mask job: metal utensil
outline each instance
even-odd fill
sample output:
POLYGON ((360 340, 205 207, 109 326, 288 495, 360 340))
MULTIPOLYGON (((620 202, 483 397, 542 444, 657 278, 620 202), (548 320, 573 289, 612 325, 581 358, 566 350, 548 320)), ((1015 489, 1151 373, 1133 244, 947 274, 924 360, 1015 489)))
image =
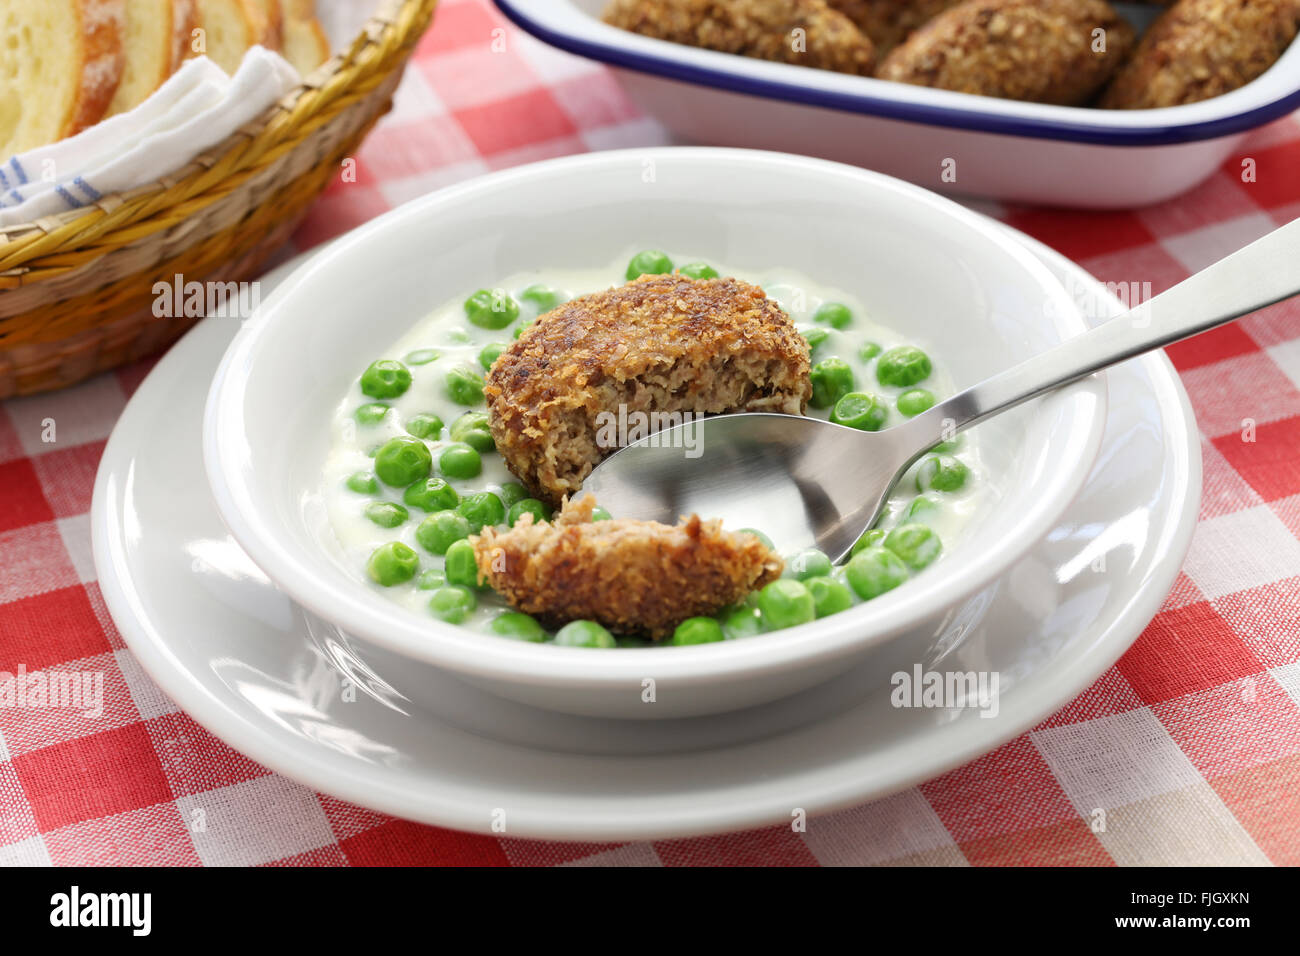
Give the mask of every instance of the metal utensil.
POLYGON ((905 422, 879 432, 867 432, 808 417, 767 413, 743 413, 715 416, 659 431, 608 456, 585 481, 582 489, 615 516, 673 523, 684 513, 720 518, 731 528, 759 525, 785 549, 815 545, 837 562, 843 559, 863 532, 873 525, 898 479, 918 459, 937 444, 990 417, 1125 360, 1207 330, 1300 293, 1300 222, 1298 218, 1133 309, 950 398, 905 422), (701 450, 696 458, 682 452, 691 448, 701 450))

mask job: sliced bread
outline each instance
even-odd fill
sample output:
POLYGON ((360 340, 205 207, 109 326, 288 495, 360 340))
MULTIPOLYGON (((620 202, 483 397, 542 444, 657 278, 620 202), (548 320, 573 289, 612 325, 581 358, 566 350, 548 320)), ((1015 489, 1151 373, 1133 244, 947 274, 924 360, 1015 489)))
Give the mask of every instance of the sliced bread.
POLYGON ((330 43, 316 15, 314 0, 284 0, 284 38, 283 55, 305 77, 330 57, 330 43))
POLYGON ((173 67, 173 53, 175 36, 173 0, 126 0, 126 25, 124 42, 125 64, 121 81, 106 114, 110 116, 132 109, 146 98, 171 75, 173 67))
POLYGON ((283 17, 281 0, 250 0, 249 5, 255 28, 256 42, 271 50, 281 51, 283 40, 283 17))
POLYGON ((58 140, 98 122, 104 115, 121 81, 124 65, 125 0, 0 0, 0 82, 6 93, 0 97, 0 160, 58 140))
POLYGON ((257 29, 250 4, 245 0, 197 0, 198 23, 202 31, 202 49, 193 51, 195 55, 205 54, 232 76, 237 71, 246 50, 257 43, 257 29))
POLYGON ((173 13, 172 17, 173 27, 172 72, 180 68, 184 60, 192 56, 195 33, 199 25, 196 0, 172 0, 173 13))

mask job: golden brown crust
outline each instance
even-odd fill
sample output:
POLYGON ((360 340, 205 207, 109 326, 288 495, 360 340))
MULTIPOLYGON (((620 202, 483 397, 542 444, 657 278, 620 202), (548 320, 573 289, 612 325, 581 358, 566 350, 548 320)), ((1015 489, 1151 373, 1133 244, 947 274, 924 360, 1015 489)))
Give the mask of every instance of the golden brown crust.
POLYGON ((677 274, 644 276, 623 286, 575 298, 542 316, 502 353, 486 376, 485 393, 493 438, 506 463, 537 498, 554 503, 578 490, 596 462, 619 447, 599 437, 609 414, 687 412, 710 414, 746 410, 802 414, 810 394, 808 345, 784 311, 758 287, 732 278, 695 280, 677 274))
POLYGON ((874 44, 877 59, 881 60, 910 34, 938 14, 956 5, 962 0, 826 0, 831 7, 846 15, 874 44))
POLYGON ((551 629, 574 620, 595 620, 613 632, 662 638, 687 617, 713 614, 780 576, 784 563, 754 535, 724 531, 717 520, 703 521, 695 514, 673 526, 651 522, 615 519, 595 522, 591 521, 595 498, 589 495, 568 504, 552 523, 534 524, 529 514, 505 532, 486 526, 478 537, 471 537, 480 577, 516 608, 537 617, 551 629))
POLYGON ((123 0, 79 0, 77 10, 84 39, 80 86, 65 135, 71 136, 95 124, 105 115, 121 80, 125 64, 124 42, 125 24, 125 5, 123 0))
POLYGON ((876 75, 884 79, 975 94, 1062 105, 1080 105, 1088 102, 1120 66, 1133 43, 1133 29, 1105 0, 969 0, 934 17, 889 54, 876 75), (1104 48, 1097 51, 1098 37, 1102 38, 1104 48))
POLYGON ((658 39, 740 55, 855 74, 870 75, 876 60, 872 43, 846 16, 831 8, 825 0, 611 0, 603 19, 614 26, 658 39))
POLYGON ((192 53, 191 47, 193 38, 193 32, 198 26, 198 14, 196 0, 172 0, 173 38, 171 70, 173 74, 192 53))
POLYGON ((1151 25, 1138 44, 1132 58, 1115 77, 1100 101, 1102 108, 1123 109, 1155 108, 1191 103, 1227 93, 1255 79, 1275 63, 1295 37, 1300 26, 1300 0, 1180 0, 1151 25))

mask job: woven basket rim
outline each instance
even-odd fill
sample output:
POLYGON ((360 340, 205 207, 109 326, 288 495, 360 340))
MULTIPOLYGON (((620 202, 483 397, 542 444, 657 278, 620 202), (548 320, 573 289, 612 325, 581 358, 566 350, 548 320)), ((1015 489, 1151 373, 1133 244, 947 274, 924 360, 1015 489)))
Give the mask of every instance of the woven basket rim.
MULTIPOLYGON (((415 10, 426 5, 436 5, 436 0, 378 0, 378 7, 367 19, 360 32, 347 49, 335 52, 296 87, 253 120, 236 130, 221 142, 197 155, 183 166, 165 176, 127 191, 108 194, 85 206, 33 221, 0 228, 0 254, 8 253, 13 245, 51 234, 88 218, 112 213, 128 203, 141 200, 184 185, 200 176, 243 142, 253 142, 266 135, 277 117, 292 110, 303 97, 325 87, 353 62, 364 48, 381 41, 383 33, 398 26, 404 8, 415 10)), ((22 265, 1 271, 0 275, 17 275, 25 271, 22 265)))

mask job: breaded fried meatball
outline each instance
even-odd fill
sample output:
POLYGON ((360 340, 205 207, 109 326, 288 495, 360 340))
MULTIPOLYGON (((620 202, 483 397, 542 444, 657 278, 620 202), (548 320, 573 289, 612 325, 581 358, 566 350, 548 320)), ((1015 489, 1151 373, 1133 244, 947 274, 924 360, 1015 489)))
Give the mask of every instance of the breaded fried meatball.
POLYGON ((740 55, 860 75, 871 75, 875 60, 872 42, 846 17, 829 6, 825 0, 612 0, 603 17, 608 24, 653 38, 740 55))
POLYGON ((914 31, 935 16, 962 1, 960 0, 826 0, 831 7, 846 15, 873 43, 878 61, 914 31))
POLYGON ((486 377, 485 392, 492 435, 508 467, 536 497, 553 504, 578 490, 595 465, 623 443, 644 436, 630 432, 653 413, 761 411, 801 414, 811 393, 809 347, 786 313, 758 287, 732 278, 697 280, 674 274, 644 276, 623 286, 575 298, 539 318, 499 356, 486 377), (629 426, 612 440, 621 411, 629 426))
POLYGON ((1102 108, 1123 109, 1155 108, 1196 102, 1232 91, 1258 77, 1274 64, 1296 36, 1300 25, 1300 0, 1180 0, 1153 23, 1141 39, 1131 59, 1115 77, 1100 100, 1102 108))
POLYGON ((695 514, 673 526, 653 522, 621 519, 592 521, 593 495, 567 504, 552 523, 534 523, 527 514, 511 529, 502 531, 486 526, 480 535, 471 538, 480 576, 516 608, 537 617, 550 629, 579 619, 595 620, 613 632, 663 638, 680 622, 695 615, 711 615, 780 576, 784 562, 752 534, 723 531, 719 520, 703 521, 695 514))
POLYGON ((1120 66, 1133 43, 1133 29, 1105 0, 967 0, 930 20, 887 56, 876 75, 884 79, 975 94, 1061 105, 1081 105, 1090 100, 1120 66), (1103 30, 1104 52, 1094 52, 1095 30, 1103 30))

